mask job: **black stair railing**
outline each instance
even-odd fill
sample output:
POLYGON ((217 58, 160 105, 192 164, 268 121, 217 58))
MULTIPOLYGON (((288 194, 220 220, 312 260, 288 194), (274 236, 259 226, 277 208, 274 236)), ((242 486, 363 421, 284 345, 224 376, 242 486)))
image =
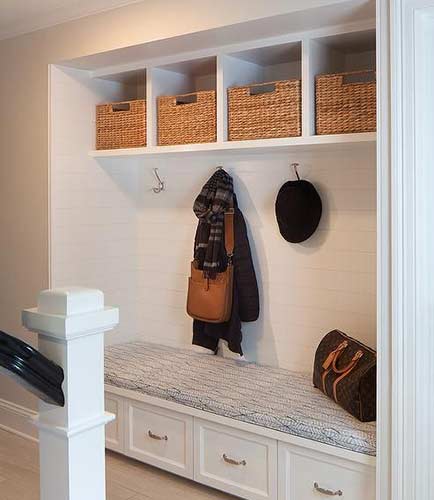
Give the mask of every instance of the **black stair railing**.
POLYGON ((48 403, 59 406, 64 406, 65 402, 64 394, 62 388, 62 383, 64 379, 64 373, 62 368, 47 358, 31 346, 24 342, 4 332, 0 331, 0 372, 11 378, 19 384, 42 400, 48 403))

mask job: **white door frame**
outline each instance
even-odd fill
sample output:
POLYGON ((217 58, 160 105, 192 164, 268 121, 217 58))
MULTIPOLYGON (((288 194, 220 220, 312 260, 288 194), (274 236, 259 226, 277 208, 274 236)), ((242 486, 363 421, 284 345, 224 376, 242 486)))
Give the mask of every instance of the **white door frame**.
POLYGON ((434 496, 434 376, 434 363, 430 360, 434 349, 434 71, 434 0, 377 0, 378 30, 379 103, 378 108, 379 135, 378 140, 378 274, 379 384, 378 399, 379 415, 378 424, 379 436, 377 466, 377 500, 432 500, 434 496))

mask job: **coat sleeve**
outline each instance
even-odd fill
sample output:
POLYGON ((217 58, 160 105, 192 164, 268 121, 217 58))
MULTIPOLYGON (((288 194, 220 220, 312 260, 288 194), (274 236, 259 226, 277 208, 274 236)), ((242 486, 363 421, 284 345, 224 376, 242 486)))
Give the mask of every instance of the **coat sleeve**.
POLYGON ((235 237, 234 260, 234 277, 238 292, 238 297, 239 316, 242 322, 252 322, 258 319, 260 310, 258 286, 249 243, 246 224, 243 215, 237 207, 235 211, 234 228, 235 237))

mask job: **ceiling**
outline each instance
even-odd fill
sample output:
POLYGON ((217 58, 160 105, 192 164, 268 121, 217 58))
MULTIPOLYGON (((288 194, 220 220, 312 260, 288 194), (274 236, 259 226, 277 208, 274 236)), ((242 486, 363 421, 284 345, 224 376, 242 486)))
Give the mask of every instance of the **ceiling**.
POLYGON ((129 4, 136 3, 141 0, 0 0, 0 39, 10 38, 10 37, 44 28, 103 11, 123 6, 129 4))

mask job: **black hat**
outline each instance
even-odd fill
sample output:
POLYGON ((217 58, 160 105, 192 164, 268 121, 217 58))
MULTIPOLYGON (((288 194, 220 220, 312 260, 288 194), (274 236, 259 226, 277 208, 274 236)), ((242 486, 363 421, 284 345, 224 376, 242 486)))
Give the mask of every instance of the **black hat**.
POLYGON ((309 182, 305 180, 287 181, 280 189, 275 204, 276 216, 280 232, 284 239, 292 243, 299 243, 308 239, 316 230, 320 221, 322 212, 322 204, 320 196, 313 185, 309 182))

